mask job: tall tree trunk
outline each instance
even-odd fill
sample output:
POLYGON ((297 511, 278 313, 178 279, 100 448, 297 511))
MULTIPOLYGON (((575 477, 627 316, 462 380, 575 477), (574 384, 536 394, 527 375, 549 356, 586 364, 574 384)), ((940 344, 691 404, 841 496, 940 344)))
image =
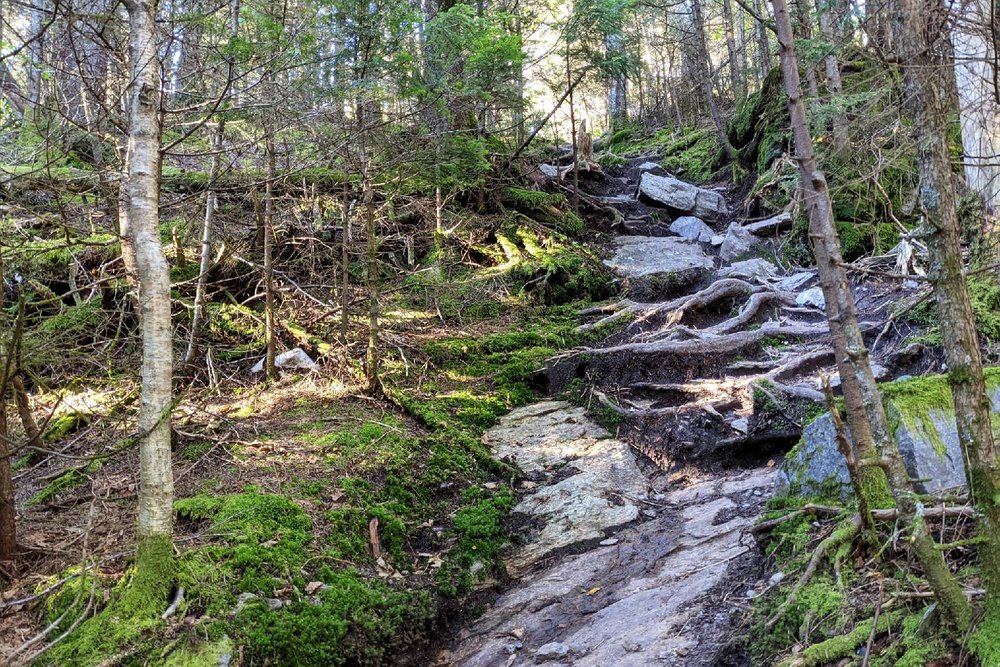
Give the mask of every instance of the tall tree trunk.
POLYGON ((208 275, 211 265, 213 238, 214 215, 217 204, 217 197, 214 182, 219 177, 224 137, 224 120, 220 119, 215 129, 213 144, 213 154, 208 175, 208 185, 202 231, 200 261, 194 301, 194 309, 189 340, 184 359, 184 366, 192 365, 199 351, 202 331, 206 320, 208 275))
POLYGON ((739 155, 728 138, 726 127, 716 102, 713 87, 713 72, 705 34, 704 18, 700 0, 692 0, 691 5, 695 45, 704 68, 700 83, 704 97, 709 109, 720 143, 727 158, 730 162, 734 162, 739 155))
POLYGON ((722 4, 725 33, 725 39, 729 61, 730 82, 734 100, 740 101, 745 94, 745 84, 742 71, 740 70, 738 52, 736 47, 734 18, 731 0, 723 0, 722 4))
MULTIPOLYGON (((172 354, 171 309, 169 269, 161 245, 159 224, 160 128, 159 112, 161 91, 160 68, 156 41, 155 2, 148 0, 127 0, 129 27, 129 116, 125 210, 136 261, 143 351, 141 396, 138 420, 140 467, 137 570, 140 580, 147 576, 160 578, 172 557, 173 481, 171 458, 172 354)), ((165 599, 171 582, 143 580, 165 599)))
MULTIPOLYGON (((769 31, 767 26, 763 21, 757 22, 756 31, 758 44, 759 58, 758 62, 759 66, 759 73, 760 81, 763 82, 770 72, 773 63, 771 54, 770 37, 769 31)), ((764 9, 761 0, 754 0, 753 9, 758 16, 763 17, 763 13, 764 9)))
POLYGON ((845 113, 838 109, 842 92, 842 83, 840 67, 837 56, 838 51, 841 45, 842 33, 840 26, 844 16, 843 12, 844 8, 839 0, 825 0, 825 6, 818 6, 820 29, 825 39, 829 44, 829 51, 824 60, 827 82, 827 88, 831 103, 835 111, 832 118, 832 126, 833 148, 835 152, 841 153, 847 149, 849 144, 848 127, 848 121, 845 113))
POLYGON ((952 169, 949 155, 948 132, 954 105, 952 82, 954 64, 948 32, 948 18, 943 8, 930 8, 919 0, 893 0, 894 39, 902 68, 906 105, 913 117, 920 179, 920 204, 928 230, 929 276, 934 283, 942 337, 955 410, 958 438, 963 451, 970 494, 982 517, 977 533, 986 540, 979 548, 983 578, 987 592, 987 619, 983 626, 991 634, 976 641, 1000 642, 1000 511, 997 494, 1000 489, 1000 464, 991 426, 990 400, 986 392, 978 338, 969 297, 963 261, 952 169))
POLYGON ((263 278, 265 294, 265 342, 266 346, 264 370, 267 378, 272 379, 276 376, 275 360, 276 356, 276 332, 273 257, 274 225, 274 179, 276 174, 274 137, 270 128, 266 128, 265 147, 266 175, 263 227, 263 278))
MULTIPOLYGON (((12 559, 17 552, 16 525, 16 511, 11 459, 12 453, 10 445, 6 403, 7 387, 7 378, 13 365, 13 351, 16 345, 16 325, 8 341, 0 340, 0 561, 12 559)), ((2 246, 0 246, 0 284, 4 273, 2 246)), ((3 289, 0 289, 0 313, 5 309, 3 289)))
MULTIPOLYGON (((865 492, 864 504, 869 508, 885 507, 894 500, 900 512, 902 523, 910 528, 913 548, 947 618, 960 627, 967 627, 971 616, 969 604, 922 521, 913 492, 896 451, 880 395, 872 372, 842 258, 827 183, 815 160, 795 54, 792 24, 785 0, 772 0, 796 156, 806 204, 810 218, 810 236, 825 299, 831 339, 838 366, 850 434, 862 478, 854 484, 865 492)), ((870 529, 872 517, 862 517, 863 524, 870 529)))
POLYGON ((1000 95, 995 43, 991 23, 1000 28, 1000 16, 993 16, 992 11, 1000 12, 1000 8, 992 8, 989 0, 962 0, 954 9, 951 34, 955 55, 955 79, 957 85, 964 154, 963 158, 967 183, 971 189, 981 195, 991 212, 1000 214, 1000 95))

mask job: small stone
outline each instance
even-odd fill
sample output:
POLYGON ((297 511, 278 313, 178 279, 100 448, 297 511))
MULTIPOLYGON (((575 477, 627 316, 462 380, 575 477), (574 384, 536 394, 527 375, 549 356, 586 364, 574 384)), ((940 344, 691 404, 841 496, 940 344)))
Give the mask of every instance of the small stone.
POLYGON ((778 274, 778 270, 776 266, 767 260, 760 258, 755 258, 736 262, 729 266, 721 268, 716 274, 721 278, 772 278, 778 274))
POLYGON ((796 303, 800 306, 817 308, 821 310, 825 308, 825 299, 821 287, 814 287, 800 293, 796 298, 796 303))
POLYGON ((908 289, 915 289, 919 288, 920 284, 916 281, 912 280, 908 280, 904 282, 904 287, 908 289))
POLYGON ((636 169, 640 172, 654 171, 662 169, 661 165, 655 162, 651 161, 647 161, 639 165, 636 169))
POLYGON ((544 175, 549 178, 559 178, 560 174, 559 168, 555 165, 547 164, 540 164, 537 169, 544 175))
POLYGON ((685 657, 690 654, 690 648, 681 646, 675 649, 675 654, 680 657, 685 657))
POLYGON ((713 246, 721 246, 724 242, 726 237, 723 235, 713 235, 709 243, 713 246))
POLYGON ((771 586, 775 586, 783 580, 785 576, 783 572, 780 571, 776 572, 769 578, 768 583, 771 586))
POLYGON ((785 291, 795 291, 802 287, 817 275, 813 272, 801 272, 785 277, 777 281, 774 285, 777 289, 785 291))
POLYGON ((759 240, 743 227, 737 223, 733 222, 729 226, 724 240, 720 248, 719 258, 726 263, 736 258, 747 254, 751 249, 759 240))
POLYGON ((655 511, 650 509, 643 509, 642 512, 643 515, 649 518, 655 518, 657 515, 655 511))
POLYGON ((607 538, 600 541, 599 546, 611 546, 616 544, 619 542, 618 538, 611 537, 613 538, 607 538))
POLYGON ((569 654, 570 650, 569 646, 565 644, 557 642, 550 642, 537 649, 535 653, 536 662, 543 662, 553 660, 557 660, 565 657, 569 654))
POLYGON ((271 611, 275 611, 281 609, 284 604, 282 600, 275 598, 266 598, 265 601, 268 607, 271 611))
POLYGON ((746 225, 746 229, 755 234, 764 234, 776 232, 780 229, 791 226, 792 222, 792 216, 788 213, 783 213, 768 219, 752 223, 746 225))
POLYGON ((750 589, 746 591, 745 596, 747 599, 752 599, 757 596, 757 592, 752 589, 750 589))
POLYGON ((749 432, 749 423, 747 417, 741 417, 730 422, 730 427, 734 430, 745 435, 749 432))
POLYGON ((694 216, 682 216, 673 221, 669 227, 670 232, 687 239, 696 240, 702 242, 709 242, 714 235, 714 231, 703 221, 699 218, 694 216))

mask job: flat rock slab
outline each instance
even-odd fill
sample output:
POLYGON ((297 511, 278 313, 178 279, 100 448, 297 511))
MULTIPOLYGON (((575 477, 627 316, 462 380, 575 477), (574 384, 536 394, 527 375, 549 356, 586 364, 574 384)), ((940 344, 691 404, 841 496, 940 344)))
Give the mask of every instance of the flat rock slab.
POLYGON ((693 284, 704 277, 714 269, 714 261, 702 249, 696 241, 674 237, 623 236, 615 239, 614 255, 603 263, 627 278, 630 296, 639 299, 649 299, 662 298, 666 291, 693 284))
POLYGON ((552 660, 577 667, 636 667, 652 665, 703 667, 716 664, 716 653, 740 623, 740 595, 733 599, 732 588, 742 592, 752 574, 753 544, 743 534, 760 513, 763 500, 772 494, 775 472, 771 469, 759 469, 701 483, 671 492, 657 502, 657 517, 619 532, 615 543, 566 558, 501 596, 452 648, 439 657, 439 664, 466 667, 526 667, 552 660))
POLYGON ((541 526, 506 563, 512 575, 521 572, 555 552, 583 543, 601 541, 611 531, 637 520, 648 491, 647 479, 639 469, 629 446, 611 435, 587 417, 584 409, 565 402, 549 401, 516 410, 507 415, 484 436, 484 440, 494 451, 498 458, 513 462, 529 475, 539 480, 548 473, 559 480, 539 486, 537 491, 523 498, 513 512, 532 518, 532 523, 541 526))

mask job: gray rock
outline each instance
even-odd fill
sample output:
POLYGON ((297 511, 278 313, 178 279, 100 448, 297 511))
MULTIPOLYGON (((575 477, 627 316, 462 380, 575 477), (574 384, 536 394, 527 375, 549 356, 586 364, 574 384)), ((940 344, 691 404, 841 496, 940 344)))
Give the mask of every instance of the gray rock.
POLYGON ((716 247, 722 245, 725 240, 725 235, 713 235, 710 241, 711 245, 716 247))
POLYGON ((706 255, 698 243, 676 237, 661 238, 638 236, 622 236, 615 240, 616 247, 614 255, 603 263, 629 279, 629 291, 632 298, 654 298, 661 295, 664 290, 689 285, 708 275, 714 267, 713 259, 706 255))
POLYGON ((535 404, 509 413, 484 435, 484 441, 492 447, 498 458, 511 460, 528 475, 539 475, 547 469, 558 468, 564 477, 556 484, 540 486, 513 509, 515 513, 527 516, 542 526, 537 535, 507 561, 511 572, 522 571, 556 551, 579 543, 601 540, 609 530, 635 521, 640 515, 639 500, 644 499, 648 492, 646 478, 639 469, 628 444, 611 437, 609 433, 589 419, 584 408, 554 401, 535 404))
MULTIPOLYGON (((743 556, 753 548, 742 535, 755 521, 756 513, 741 511, 732 498, 757 490, 770 494, 776 471, 764 468, 682 486, 667 493, 659 518, 637 523, 616 534, 624 548, 599 548, 560 559, 546 560, 529 576, 505 590, 452 648, 444 663, 466 667, 492 667, 508 664, 510 637, 524 637, 528 647, 555 640, 571 648, 562 661, 581 667, 646 667, 657 664, 656 655, 670 655, 669 665, 707 665, 711 655, 727 640, 741 619, 727 614, 715 620, 701 621, 716 613, 717 598, 707 594, 725 582, 728 587, 749 585, 737 570, 746 566, 743 556), (677 661, 676 655, 697 654, 700 660, 677 661), (625 644, 642 646, 642 653, 623 650, 625 644)), ((525 667, 538 658, 524 652, 512 664, 525 667)))
POLYGON ((720 248, 719 256, 722 261, 727 262, 731 261, 736 258, 747 254, 751 249, 759 240, 738 223, 734 222, 729 225, 726 233, 725 238, 720 248))
POLYGON ((694 216, 682 216, 673 221, 669 226, 669 230, 673 233, 683 238, 705 242, 709 242, 715 233, 706 223, 699 218, 694 216))
POLYGON ((734 430, 742 434, 746 435, 749 430, 749 420, 745 417, 741 417, 730 422, 730 427, 734 430))
POLYGON ((719 270, 716 275, 722 278, 770 278, 774 277, 778 274, 778 270, 776 266, 770 262, 761 258, 756 258, 747 260, 735 262, 729 266, 724 267, 719 270))
POLYGON ((549 164, 538 164, 538 170, 544 175, 549 178, 559 179, 560 175, 560 170, 558 166, 549 164))
MULTIPOLYGON (((966 481, 963 461, 954 414, 950 406, 924 406, 912 397, 903 402, 897 399, 887 398, 885 407, 891 423, 896 424, 895 438, 905 467, 919 493, 934 494, 965 486, 966 481)), ((778 493, 787 493, 792 489, 808 495, 823 491, 848 496, 851 492, 847 468, 837 448, 836 435, 830 415, 825 413, 805 428, 800 442, 786 458, 779 473, 778 493)), ((1000 386, 989 389, 993 412, 1000 415, 1000 386)), ((943 375, 938 381, 945 383, 943 375)))
POLYGON ((655 171, 662 169, 661 165, 655 162, 651 161, 647 161, 639 165, 636 169, 640 172, 655 171))
POLYGON ((778 215, 768 219, 752 223, 745 225, 746 229, 752 233, 759 235, 764 235, 772 233, 791 226, 792 224, 792 216, 788 213, 782 213, 778 215))
POLYGON ((786 291, 795 291, 802 287, 816 276, 816 272, 801 272, 785 277, 775 282, 774 286, 778 289, 786 291))
POLYGON ((825 308, 825 298, 822 290, 819 286, 805 290, 796 296, 796 303, 800 306, 817 308, 821 310, 825 308))
POLYGON ((570 651, 570 647, 565 644, 557 642, 550 642, 537 649, 535 653, 535 658, 537 662, 542 662, 562 659, 568 655, 570 651))
POLYGON ((708 220, 714 220, 728 215, 728 208, 724 198, 720 193, 698 187, 670 176, 659 176, 645 171, 641 176, 639 191, 641 195, 674 210, 708 220))

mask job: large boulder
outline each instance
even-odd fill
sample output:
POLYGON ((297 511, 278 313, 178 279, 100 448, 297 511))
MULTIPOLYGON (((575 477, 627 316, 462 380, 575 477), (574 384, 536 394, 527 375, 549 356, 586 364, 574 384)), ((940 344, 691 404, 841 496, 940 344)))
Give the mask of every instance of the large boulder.
POLYGON ((645 198, 682 214, 691 215, 708 220, 713 220, 725 217, 729 212, 724 198, 720 193, 695 186, 671 176, 661 176, 648 172, 642 174, 639 186, 639 194, 645 198))
POLYGON ((603 263, 627 279, 630 296, 637 299, 654 299, 665 295, 672 291, 692 284, 707 276, 714 268, 714 260, 705 254, 698 242, 676 237, 621 236, 616 239, 614 255, 603 263))
MULTIPOLYGON (((950 389, 945 376, 926 376, 881 385, 886 409, 903 463, 918 493, 937 494, 963 487, 966 482, 962 452, 959 443, 950 389)), ((777 494, 824 495, 847 497, 851 491, 846 465, 837 447, 836 435, 831 416, 827 412, 805 427, 799 444, 787 455, 779 474, 777 494)), ((988 372, 988 390, 994 414, 1000 414, 1000 371, 991 368, 988 372)))

